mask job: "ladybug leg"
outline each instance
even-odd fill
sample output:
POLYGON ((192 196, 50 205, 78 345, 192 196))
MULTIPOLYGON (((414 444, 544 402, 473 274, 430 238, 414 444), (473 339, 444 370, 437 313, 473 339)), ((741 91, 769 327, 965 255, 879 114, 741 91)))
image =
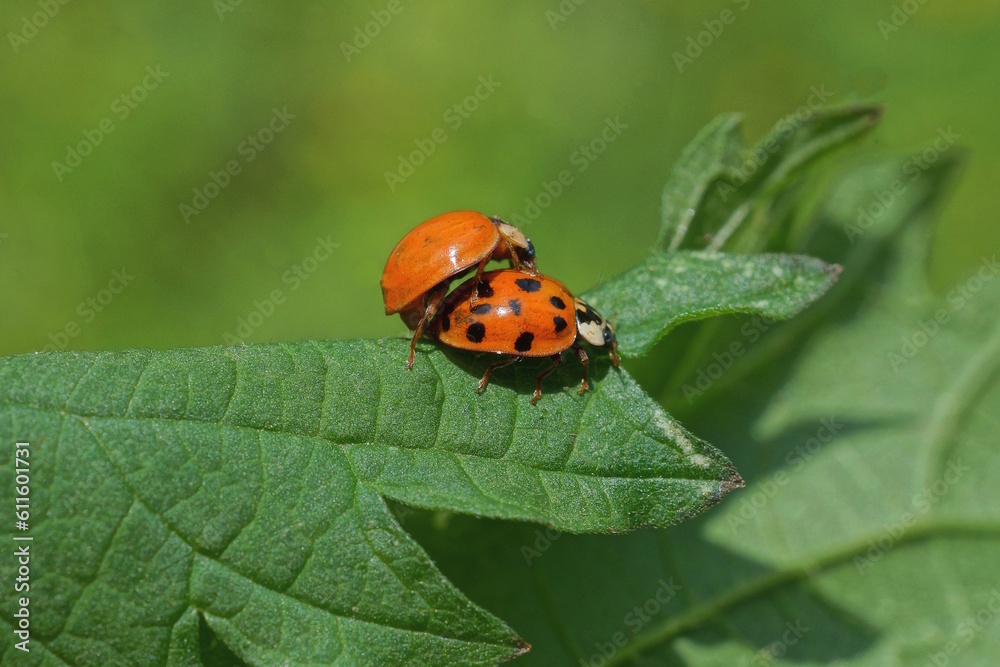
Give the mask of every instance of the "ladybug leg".
POLYGON ((471 291, 470 302, 470 307, 475 309, 478 299, 478 288, 483 271, 490 258, 488 257, 479 264, 475 274, 471 280, 473 288, 471 291))
POLYGON ((406 366, 408 370, 413 367, 415 356, 415 347, 426 326, 435 316, 443 300, 447 293, 449 285, 447 281, 442 283, 427 294, 425 310, 415 327, 414 334, 411 341, 410 352, 406 366))
POLYGON ((540 275, 535 265, 534 259, 527 263, 523 262, 519 257, 518 253, 512 245, 510 248, 512 262, 518 270, 534 275, 540 275))
POLYGON ((562 353, 556 353, 551 356, 552 363, 553 364, 538 374, 536 381, 536 387, 531 400, 531 404, 534 405, 542 395, 541 388, 543 380, 560 366, 562 362, 562 353))
POLYGON ((517 249, 510 241, 504 241, 507 247, 507 251, 512 267, 520 271, 534 275, 538 275, 538 271, 534 267, 522 262, 517 251, 517 249))
POLYGON ((509 255, 509 259, 513 267, 518 270, 522 271, 526 270, 520 260, 513 244, 505 240, 504 242, 507 247, 507 252, 509 255))
POLYGON ((520 361, 524 358, 520 356, 512 356, 512 357, 495 361, 488 365, 484 374, 478 384, 477 393, 482 393, 487 387, 490 376, 493 370, 507 366, 520 361))
POLYGON ((588 374, 589 358, 585 350, 578 343, 574 343, 572 349, 582 364, 583 370, 583 377, 578 394, 582 394, 589 389, 588 374))

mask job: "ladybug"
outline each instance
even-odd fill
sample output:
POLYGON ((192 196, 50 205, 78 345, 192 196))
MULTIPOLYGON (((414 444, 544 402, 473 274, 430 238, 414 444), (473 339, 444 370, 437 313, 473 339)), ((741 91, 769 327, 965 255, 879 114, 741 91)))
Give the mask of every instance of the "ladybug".
MULTIPOLYGON (((476 268, 476 275, 470 282, 475 286, 489 260, 509 260, 512 266, 528 273, 535 274, 535 250, 533 244, 519 229, 500 219, 472 211, 455 211, 431 218, 410 231, 393 249, 384 268, 381 283, 386 315, 398 313, 409 328, 414 331, 407 368, 413 366, 415 345, 427 323, 431 321, 448 291, 451 282, 476 268)), ((471 292, 472 307, 476 305, 477 293, 471 292)))
POLYGON ((484 273, 477 285, 469 281, 461 285, 445 298, 439 313, 431 324, 431 334, 444 344, 460 349, 511 355, 489 365, 478 385, 477 392, 485 390, 493 370, 520 361, 526 357, 549 357, 553 363, 538 375, 531 403, 535 404, 540 397, 542 381, 561 364, 563 351, 572 349, 583 365, 583 379, 579 390, 581 394, 589 388, 587 377, 589 358, 580 343, 581 339, 596 347, 607 347, 613 364, 618 367, 620 363, 614 329, 607 321, 583 300, 575 297, 559 281, 542 275, 513 270, 498 270, 484 273), (469 305, 473 290, 479 295, 476 305, 469 305))

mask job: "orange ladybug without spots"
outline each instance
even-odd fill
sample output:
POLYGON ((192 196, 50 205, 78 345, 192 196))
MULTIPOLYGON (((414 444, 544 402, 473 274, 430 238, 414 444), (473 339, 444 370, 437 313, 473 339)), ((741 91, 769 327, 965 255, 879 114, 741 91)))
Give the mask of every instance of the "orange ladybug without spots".
MULTIPOLYGON (((490 260, 509 260, 514 267, 530 273, 535 271, 535 253, 532 243, 519 229, 497 218, 491 218, 473 211, 456 211, 431 218, 410 231, 395 247, 387 260, 381 282, 386 315, 398 313, 409 328, 414 331, 407 367, 413 367, 415 345, 427 323, 431 321, 448 291, 451 282, 475 268, 476 274, 470 283, 477 284, 484 268, 490 260)), ((473 292, 470 296, 474 307, 477 295, 473 292)))
POLYGON ((499 270, 483 274, 476 285, 469 281, 461 285, 445 298, 437 317, 433 320, 431 332, 441 342, 453 347, 466 350, 512 355, 489 365, 478 385, 478 392, 485 389, 493 370, 516 362, 526 357, 549 357, 553 363, 538 375, 531 404, 540 398, 542 380, 560 365, 564 350, 572 349, 584 366, 580 394, 588 389, 587 370, 590 359, 580 344, 581 339, 597 347, 607 347, 614 366, 620 363, 613 327, 584 301, 575 297, 557 280, 540 275, 514 270, 499 270), (471 306, 472 291, 478 292, 476 304, 471 306))

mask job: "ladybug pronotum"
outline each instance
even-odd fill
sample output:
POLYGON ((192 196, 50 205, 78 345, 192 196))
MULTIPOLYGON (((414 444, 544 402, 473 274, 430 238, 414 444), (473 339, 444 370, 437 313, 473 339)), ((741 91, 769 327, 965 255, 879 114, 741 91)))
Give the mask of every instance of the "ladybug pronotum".
MULTIPOLYGON (((491 260, 509 260, 513 267, 529 273, 535 273, 535 252, 532 243, 519 229, 497 218, 491 218, 473 211, 456 211, 431 218, 410 231, 395 247, 387 260, 381 282, 386 315, 398 313, 409 328, 414 331, 407 366, 412 368, 416 343, 426 326, 433 318, 446 294, 452 281, 475 269, 475 275, 469 282, 474 285, 478 283, 485 266, 491 260)), ((470 293, 471 306, 476 306, 477 293, 470 293)))
POLYGON ((612 363, 617 367, 620 362, 613 326, 581 299, 575 297, 557 280, 540 275, 513 270, 498 270, 483 274, 477 285, 469 281, 461 285, 445 298, 431 326, 431 334, 443 343, 459 349, 510 355, 489 365, 479 383, 477 391, 484 391, 493 370, 520 361, 526 357, 549 357, 553 363, 537 376, 536 387, 531 400, 532 405, 540 398, 542 381, 561 364, 563 352, 571 348, 583 364, 583 377, 579 391, 582 395, 589 387, 587 376, 589 358, 580 343, 581 339, 594 346, 608 348, 612 363), (475 305, 470 304, 473 290, 478 297, 475 305))

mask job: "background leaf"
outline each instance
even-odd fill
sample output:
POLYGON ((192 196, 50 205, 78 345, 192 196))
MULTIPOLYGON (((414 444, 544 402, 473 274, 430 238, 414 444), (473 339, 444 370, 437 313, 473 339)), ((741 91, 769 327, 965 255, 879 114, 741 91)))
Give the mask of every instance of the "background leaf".
POLYGON ((961 664, 988 664, 998 649, 996 627, 968 621, 989 607, 998 587, 992 564, 1000 553, 1000 520, 989 480, 997 475, 995 449, 1000 431, 1000 321, 997 317, 1000 281, 981 277, 1000 270, 989 255, 946 295, 931 296, 923 283, 926 234, 918 227, 906 235, 903 255, 888 264, 889 280, 860 284, 840 306, 858 313, 816 333, 792 372, 764 365, 725 395, 726 405, 745 405, 724 423, 710 418, 715 401, 698 405, 700 416, 690 415, 719 441, 751 433, 756 455, 738 457, 755 471, 745 497, 709 519, 698 533, 706 548, 725 552, 699 569, 698 580, 708 582, 733 555, 768 568, 760 577, 748 577, 729 590, 718 590, 710 603, 720 626, 734 629, 736 638, 757 637, 758 643, 734 652, 741 642, 723 638, 727 631, 704 628, 702 638, 716 637, 723 646, 693 646, 699 639, 679 640, 680 630, 662 624, 648 636, 652 652, 702 664, 784 655, 788 662, 841 661, 845 664, 924 664, 942 655, 961 664), (810 631, 795 644, 782 646, 783 624, 800 622, 810 631), (949 565, 930 577, 927 570, 944 561, 949 565))
POLYGON ((682 327, 675 332, 668 343, 654 348, 650 365, 633 369, 641 383, 670 410, 683 414, 693 401, 708 393, 725 392, 753 370, 764 365, 786 363, 789 350, 834 313, 836 304, 853 294, 853 286, 884 277, 885 258, 908 225, 935 214, 942 194, 952 183, 962 152, 956 148, 913 177, 907 170, 911 157, 887 156, 852 161, 838 173, 815 186, 818 193, 799 191, 799 204, 783 208, 775 225, 787 230, 784 252, 818 257, 843 267, 838 282, 841 286, 791 322, 778 322, 773 318, 753 318, 746 320, 719 318, 682 327), (887 192, 892 193, 891 206, 883 206, 878 198, 887 192), (869 208, 877 214, 872 217, 866 213, 869 208), (669 373, 658 372, 663 367, 671 369, 669 373))
POLYGON ((699 132, 683 151, 672 169, 662 193, 661 214, 662 222, 656 248, 661 251, 678 249, 686 236, 690 225, 700 206, 709 185, 729 168, 735 167, 746 148, 739 130, 741 119, 738 114, 723 114, 718 116, 699 132))
POLYGON ((636 356, 644 354, 673 327, 685 322, 705 319, 716 315, 742 313, 756 314, 776 319, 789 319, 824 294, 835 283, 840 268, 809 257, 771 254, 735 255, 713 252, 670 252, 653 254, 644 263, 585 294, 585 299, 599 311, 614 316, 618 341, 623 355, 636 356))
POLYGON ((787 196, 794 181, 806 168, 835 149, 858 140, 876 125, 882 113, 881 106, 859 105, 794 114, 780 120, 769 134, 749 150, 743 142, 738 116, 726 114, 719 117, 697 136, 682 154, 664 188, 661 232, 657 246, 661 249, 702 248, 717 250, 727 247, 743 252, 764 250, 771 236, 780 232, 780 227, 764 231, 775 218, 768 214, 776 199, 783 194, 787 196), (747 226, 753 230, 750 241, 738 241, 747 226))

